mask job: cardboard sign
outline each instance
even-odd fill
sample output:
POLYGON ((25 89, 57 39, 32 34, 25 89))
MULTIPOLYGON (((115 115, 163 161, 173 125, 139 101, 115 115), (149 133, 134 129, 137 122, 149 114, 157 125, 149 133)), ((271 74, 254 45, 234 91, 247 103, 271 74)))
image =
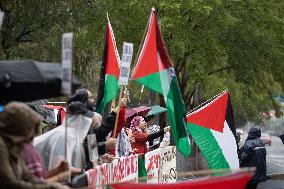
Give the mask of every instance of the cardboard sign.
POLYGON ((160 166, 159 179, 159 183, 172 183, 176 182, 177 177, 176 164, 176 147, 174 146, 171 146, 164 148, 159 152, 161 152, 160 157, 161 155, 160 162, 160 166))
POLYGON ((145 166, 147 174, 147 183, 157 183, 159 182, 159 178, 160 160, 160 149, 156 149, 156 150, 151 151, 145 154, 145 166))
POLYGON ((62 81, 61 92, 65 95, 71 95, 72 91, 72 70, 73 44, 73 33, 64 33, 62 37, 62 81))
POLYGON ((4 15, 4 11, 3 13, 0 9, 0 29, 1 31, 1 27, 3 22, 4 15))
POLYGON ((130 70, 130 65, 132 60, 133 50, 133 44, 131 43, 124 42, 123 47, 123 53, 121 62, 120 67, 120 74, 119 78, 118 85, 122 86, 123 85, 128 85, 129 76, 130 70))

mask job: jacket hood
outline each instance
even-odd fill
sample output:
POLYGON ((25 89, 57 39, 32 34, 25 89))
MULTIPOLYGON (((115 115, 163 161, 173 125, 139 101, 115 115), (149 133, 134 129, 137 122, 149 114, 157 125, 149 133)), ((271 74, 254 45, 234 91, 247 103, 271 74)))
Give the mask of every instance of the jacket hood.
POLYGON ((256 138, 260 138, 261 136, 261 130, 259 126, 254 126, 250 128, 248 135, 247 140, 255 139, 256 138))
POLYGON ((8 103, 4 108, 4 110, 0 115, 0 135, 10 139, 12 142, 17 143, 22 143, 27 141, 33 137, 35 133, 35 129, 39 127, 42 120, 42 117, 27 105, 23 103, 19 102, 10 102, 12 103, 8 103))
POLYGON ((87 107, 88 101, 88 94, 86 89, 79 89, 77 90, 76 90, 75 94, 70 98, 68 102, 69 104, 76 101, 80 102, 86 105, 87 107))
POLYGON ((73 115, 76 114, 81 114, 87 117, 92 118, 94 116, 94 112, 93 112, 89 110, 88 109, 86 105, 81 102, 77 101, 73 102, 71 102, 67 107, 67 112, 73 115))

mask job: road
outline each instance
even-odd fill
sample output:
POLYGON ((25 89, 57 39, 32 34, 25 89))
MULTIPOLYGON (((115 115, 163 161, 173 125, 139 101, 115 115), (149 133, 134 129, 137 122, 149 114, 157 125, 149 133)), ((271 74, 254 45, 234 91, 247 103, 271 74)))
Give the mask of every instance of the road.
MULTIPOLYGON (((268 174, 275 173, 284 173, 284 145, 278 137, 272 136, 272 144, 271 146, 266 148, 267 152, 267 170, 268 174)), ((284 189, 284 179, 282 180, 269 180, 266 182, 259 185, 258 189, 284 189)))

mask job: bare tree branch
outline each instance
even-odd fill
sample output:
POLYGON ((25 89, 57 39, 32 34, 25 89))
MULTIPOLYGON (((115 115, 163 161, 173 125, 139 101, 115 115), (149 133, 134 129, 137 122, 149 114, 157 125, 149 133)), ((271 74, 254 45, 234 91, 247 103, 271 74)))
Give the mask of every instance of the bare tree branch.
POLYGON ((234 67, 231 65, 227 66, 224 67, 220 68, 219 68, 208 73, 207 75, 210 75, 220 72, 231 69, 234 67))
POLYGON ((42 22, 40 25, 32 29, 28 30, 26 26, 23 29, 18 35, 15 40, 18 42, 24 41, 22 39, 22 38, 32 33, 42 29, 45 27, 46 27, 51 24, 59 18, 65 14, 67 14, 73 11, 69 10, 65 13, 60 13, 51 18, 50 20, 42 22))

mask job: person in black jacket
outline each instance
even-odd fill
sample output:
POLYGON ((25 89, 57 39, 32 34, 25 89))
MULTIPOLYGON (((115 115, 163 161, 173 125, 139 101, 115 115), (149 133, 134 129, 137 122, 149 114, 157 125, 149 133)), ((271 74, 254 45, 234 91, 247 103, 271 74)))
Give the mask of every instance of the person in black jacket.
POLYGON ((244 145, 240 150, 240 163, 241 167, 256 167, 256 171, 255 174, 246 187, 246 189, 256 189, 258 184, 258 183, 267 181, 266 170, 266 151, 264 143, 260 140, 261 135, 261 131, 259 126, 253 126, 249 131, 248 136, 244 145))

